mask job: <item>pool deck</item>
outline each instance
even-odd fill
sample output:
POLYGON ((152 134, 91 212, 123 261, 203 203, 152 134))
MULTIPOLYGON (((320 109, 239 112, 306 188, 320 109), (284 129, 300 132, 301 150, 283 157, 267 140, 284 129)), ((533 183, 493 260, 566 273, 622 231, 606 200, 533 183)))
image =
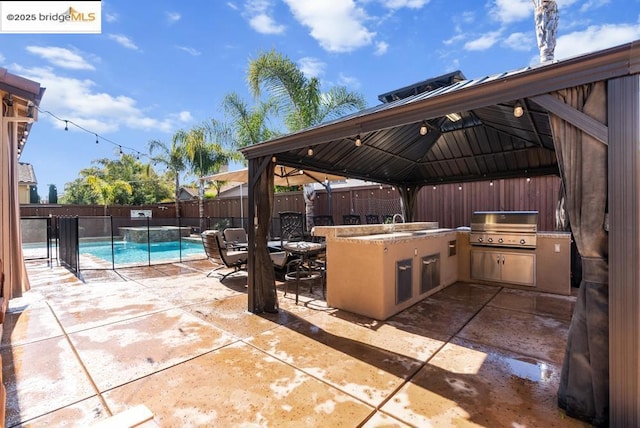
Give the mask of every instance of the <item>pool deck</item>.
POLYGON ((278 282, 279 314, 251 314, 247 310, 247 274, 232 275, 223 282, 205 275, 214 266, 207 260, 126 269, 82 271, 83 282, 63 268, 36 261, 27 262, 32 290, 10 303, 3 328, 0 349, 7 396, 6 427, 132 426, 148 417, 143 426, 181 427, 186 426, 394 427, 427 426, 536 427, 584 427, 589 426, 564 415, 556 405, 556 392, 574 298, 475 284, 457 283, 383 322, 327 307, 318 286, 311 293, 306 287, 297 306, 294 293, 284 296, 282 284, 278 282))

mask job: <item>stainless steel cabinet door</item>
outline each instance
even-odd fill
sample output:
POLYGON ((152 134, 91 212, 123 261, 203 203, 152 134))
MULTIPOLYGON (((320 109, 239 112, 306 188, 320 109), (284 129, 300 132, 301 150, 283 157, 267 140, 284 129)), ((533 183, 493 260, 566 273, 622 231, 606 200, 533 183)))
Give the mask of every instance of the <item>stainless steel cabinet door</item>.
POLYGON ((471 278, 474 279, 492 281, 501 281, 502 276, 501 273, 501 262, 502 262, 500 253, 477 250, 471 250, 471 278))
POLYGON ((535 254, 502 253, 502 281, 505 282, 521 285, 526 285, 535 286, 535 254))

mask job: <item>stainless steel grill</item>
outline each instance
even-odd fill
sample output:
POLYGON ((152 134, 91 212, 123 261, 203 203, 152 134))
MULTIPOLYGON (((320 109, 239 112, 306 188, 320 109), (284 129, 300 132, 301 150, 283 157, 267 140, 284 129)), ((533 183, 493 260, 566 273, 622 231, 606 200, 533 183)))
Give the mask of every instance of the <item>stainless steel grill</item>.
POLYGON ((470 237, 470 243, 473 245, 503 247, 510 247, 532 249, 536 249, 536 238, 538 218, 538 211, 477 211, 472 214, 470 237))

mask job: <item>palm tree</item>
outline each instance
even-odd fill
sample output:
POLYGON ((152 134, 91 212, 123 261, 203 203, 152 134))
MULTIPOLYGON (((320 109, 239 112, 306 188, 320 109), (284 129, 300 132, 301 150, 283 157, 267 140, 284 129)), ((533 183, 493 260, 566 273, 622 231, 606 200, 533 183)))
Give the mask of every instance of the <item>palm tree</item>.
MULTIPOLYGON (((182 130, 177 131, 173 138, 183 147, 186 154, 186 161, 191 172, 199 178, 204 176, 219 172, 222 166, 226 165, 230 160, 238 158, 238 154, 225 149, 222 143, 212 142, 216 139, 222 139, 223 143, 227 143, 224 139, 224 128, 212 118, 211 124, 205 122, 192 128, 188 131, 182 130)), ((204 188, 205 184, 204 180, 199 180, 199 207, 200 227, 204 230, 204 188)))
POLYGON ((245 101, 236 93, 229 93, 224 98, 222 104, 223 111, 231 118, 229 127, 232 131, 228 131, 232 144, 236 147, 244 147, 262 142, 270 139, 278 135, 276 131, 269 127, 269 116, 277 112, 274 100, 269 100, 265 102, 261 102, 250 108, 245 101))
POLYGON ((327 92, 322 92, 319 81, 316 77, 308 78, 291 59, 277 52, 273 50, 261 54, 250 62, 248 72, 248 84, 254 96, 258 98, 262 95, 262 88, 266 91, 284 116, 283 120, 290 133, 311 126, 319 124, 326 120, 338 118, 351 111, 358 109, 363 109, 366 105, 365 99, 360 93, 349 91, 344 87, 338 86, 330 88, 327 92))
MULTIPOLYGON (((254 96, 258 98, 262 95, 262 88, 270 95, 270 99, 284 116, 283 120, 290 133, 312 126, 317 125, 327 120, 336 119, 353 110, 363 109, 366 105, 363 95, 357 92, 352 92, 341 86, 332 87, 326 92, 321 91, 319 80, 315 77, 309 78, 304 74, 292 60, 278 52, 272 50, 261 54, 250 62, 248 70, 248 84, 254 96)), ((312 226, 311 219, 313 215, 313 208, 309 206, 307 210, 308 227, 312 226)), ((330 199, 330 188, 328 184, 323 184, 327 190, 330 199)), ((328 205, 331 207, 331 198, 328 205)))
POLYGON ((180 145, 176 133, 172 139, 171 146, 167 146, 167 144, 158 140, 150 140, 148 145, 150 155, 155 151, 160 151, 157 155, 151 157, 151 162, 164 165, 168 171, 170 177, 173 177, 175 186, 175 207, 176 217, 180 218, 180 206, 179 202, 180 184, 180 175, 186 168, 185 159, 186 161, 186 153, 183 146, 180 145))

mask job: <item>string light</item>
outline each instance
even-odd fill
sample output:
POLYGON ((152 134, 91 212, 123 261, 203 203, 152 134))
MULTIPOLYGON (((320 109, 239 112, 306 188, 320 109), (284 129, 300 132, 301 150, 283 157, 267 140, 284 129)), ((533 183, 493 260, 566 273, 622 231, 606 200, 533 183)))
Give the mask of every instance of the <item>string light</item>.
MULTIPOLYGON (((149 155, 138 150, 130 147, 124 146, 100 135, 79 125, 71 120, 61 118, 57 116, 51 112, 46 110, 42 110, 36 106, 30 103, 29 107, 32 109, 36 109, 39 113, 45 113, 57 120, 65 123, 64 131, 69 131, 69 125, 75 126, 77 128, 83 131, 95 135, 95 143, 99 144, 100 140, 107 142, 118 148, 121 155, 124 154, 124 150, 127 150, 135 154, 137 160, 142 156, 150 157, 149 155)), ((28 131, 24 131, 23 135, 28 135, 28 131)))

